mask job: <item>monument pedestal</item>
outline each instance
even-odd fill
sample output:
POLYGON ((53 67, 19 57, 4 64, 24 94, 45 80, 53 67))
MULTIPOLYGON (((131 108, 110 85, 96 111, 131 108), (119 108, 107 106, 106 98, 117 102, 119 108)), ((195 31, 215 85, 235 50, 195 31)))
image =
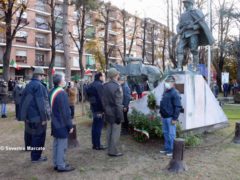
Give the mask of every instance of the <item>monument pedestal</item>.
MULTIPOLYGON (((204 79, 201 75, 185 71, 187 72, 174 72, 170 74, 175 77, 176 81, 176 88, 179 92, 181 96, 181 101, 184 108, 184 113, 180 114, 179 121, 183 130, 198 130, 203 129, 200 131, 205 131, 212 128, 219 128, 224 127, 228 124, 228 120, 222 109, 219 104, 219 103, 213 94, 210 88, 204 79)), ((130 105, 130 114, 133 107, 147 115, 150 111, 147 105, 147 95, 141 99, 133 102, 130 105)), ((164 91, 164 85, 165 79, 151 92, 155 95, 157 101, 157 105, 159 105, 164 91)))

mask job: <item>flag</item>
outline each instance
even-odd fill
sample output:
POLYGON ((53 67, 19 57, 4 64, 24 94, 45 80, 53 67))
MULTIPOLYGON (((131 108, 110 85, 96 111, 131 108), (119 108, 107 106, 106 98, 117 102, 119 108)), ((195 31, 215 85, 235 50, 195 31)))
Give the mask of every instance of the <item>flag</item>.
POLYGON ((20 68, 16 62, 15 60, 14 62, 13 58, 10 63, 10 65, 12 65, 16 70, 20 70, 20 68))
POLYGON ((85 74, 91 74, 91 70, 90 69, 86 69, 88 70, 85 70, 85 74))
POLYGON ((52 73, 53 76, 55 73, 55 69, 53 68, 51 73, 52 73))
POLYGON ((10 63, 10 65, 12 65, 15 69, 17 66, 17 64, 15 60, 14 62, 13 58, 10 63))

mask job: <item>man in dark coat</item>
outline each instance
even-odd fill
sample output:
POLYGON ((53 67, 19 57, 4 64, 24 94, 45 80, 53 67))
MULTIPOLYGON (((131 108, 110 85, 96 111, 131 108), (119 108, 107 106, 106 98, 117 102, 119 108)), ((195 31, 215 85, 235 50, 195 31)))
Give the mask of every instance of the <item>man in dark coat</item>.
POLYGON ((121 76, 119 81, 122 87, 123 93, 123 110, 124 122, 122 124, 122 134, 127 134, 128 132, 129 126, 128 115, 129 105, 131 98, 131 91, 129 87, 125 76, 121 76))
POLYGON ((15 103, 15 108, 16 118, 20 117, 19 116, 19 108, 23 92, 23 91, 25 87, 24 83, 23 82, 21 78, 18 83, 16 85, 13 91, 13 96, 15 103))
POLYGON ((115 68, 111 68, 108 72, 108 76, 110 79, 110 81, 104 84, 103 91, 103 101, 105 116, 107 123, 107 135, 108 151, 108 155, 111 156, 120 156, 124 155, 120 152, 119 153, 118 145, 120 136, 121 128, 121 123, 123 120, 123 111, 122 113, 123 107, 122 103, 123 101, 123 96, 122 89, 119 83, 118 84, 119 73, 115 68))
POLYGON ((56 170, 59 172, 67 172, 72 171, 75 169, 69 165, 66 164, 65 159, 65 154, 67 149, 68 141, 68 135, 73 132, 73 127, 71 119, 71 113, 67 94, 63 89, 66 85, 65 79, 63 75, 59 74, 55 74, 53 77, 54 88, 51 91, 49 97, 50 95, 50 102, 52 113, 51 130, 53 138, 54 136, 53 149, 53 156, 54 170, 56 170))
POLYGON ((96 150, 103 150, 107 148, 100 144, 102 143, 101 142, 100 140, 101 138, 101 133, 103 126, 104 122, 103 121, 103 115, 104 113, 102 101, 103 85, 103 76, 101 72, 100 72, 96 74, 93 82, 87 87, 86 92, 91 106, 91 110, 93 115, 92 132, 92 143, 93 147, 92 148, 96 150))
POLYGON ((209 28, 204 20, 204 16, 201 10, 193 8, 194 2, 194 0, 184 0, 182 1, 186 10, 183 14, 181 14, 179 22, 177 26, 177 32, 180 37, 180 40, 177 46, 177 50, 178 70, 180 71, 182 70, 182 66, 184 58, 184 52, 187 46, 189 48, 193 56, 193 70, 196 71, 199 63, 198 46, 212 45, 214 43, 214 39, 211 32, 209 28))
POLYGON ((7 82, 2 79, 0 81, 0 94, 1 110, 1 117, 3 118, 7 118, 7 110, 8 94, 8 87, 7 82))
POLYGON ((45 141, 47 125, 47 120, 50 120, 51 113, 50 112, 50 108, 47 88, 40 82, 45 78, 45 74, 43 68, 34 68, 33 76, 31 80, 24 90, 21 101, 20 106, 19 121, 25 121, 25 142, 26 150, 31 150, 31 158, 32 162, 37 162, 46 161, 47 159, 46 157, 42 157, 42 150, 44 150, 45 141))
POLYGON ((175 88, 175 78, 172 76, 168 76, 166 80, 165 81, 165 89, 166 89, 162 97, 162 99, 160 103, 160 112, 162 119, 162 126, 164 137, 164 142, 165 140, 164 146, 164 150, 160 151, 160 153, 164 153, 168 156, 172 156, 174 139, 176 138, 176 124, 178 120, 178 118, 182 108, 180 96, 175 88))

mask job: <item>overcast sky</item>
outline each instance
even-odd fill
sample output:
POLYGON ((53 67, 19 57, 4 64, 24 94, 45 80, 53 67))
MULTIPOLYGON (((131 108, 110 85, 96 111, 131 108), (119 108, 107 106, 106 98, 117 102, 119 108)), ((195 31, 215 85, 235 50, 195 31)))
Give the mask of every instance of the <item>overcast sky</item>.
MULTIPOLYGON (((167 23, 166 17, 167 11, 166 4, 166 0, 104 0, 105 2, 109 2, 109 1, 114 5, 115 5, 121 9, 125 9, 129 12, 143 18, 144 17, 149 17, 154 19, 166 25, 167 23)), ((183 0, 172 0, 174 5, 174 11, 177 12, 179 8, 179 3, 183 0)), ((236 9, 240 10, 240 0, 227 0, 225 1, 231 2, 235 2, 236 9)), ((224 1, 222 0, 211 0, 213 4, 212 10, 213 8, 214 10, 214 4, 218 4, 219 1, 224 1)), ((205 3, 205 5, 202 9, 205 15, 207 12, 207 3, 205 3)), ((235 29, 232 30, 232 34, 236 34, 235 35, 239 33, 239 30, 235 28, 235 29)), ((177 15, 175 15, 174 24, 175 27, 176 25, 178 20, 177 19, 177 15)))

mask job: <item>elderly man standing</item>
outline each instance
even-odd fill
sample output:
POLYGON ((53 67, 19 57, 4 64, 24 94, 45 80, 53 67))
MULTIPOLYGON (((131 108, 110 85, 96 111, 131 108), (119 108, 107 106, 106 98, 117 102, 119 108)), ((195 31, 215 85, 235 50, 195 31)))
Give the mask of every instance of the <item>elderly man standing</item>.
POLYGON ((25 121, 25 142, 26 150, 31 150, 31 158, 32 162, 37 162, 46 161, 47 158, 41 156, 42 152, 44 149, 46 134, 47 124, 47 120, 50 120, 50 109, 48 93, 47 88, 43 85, 41 81, 45 78, 45 74, 43 68, 35 68, 33 74, 31 81, 27 85, 23 93, 20 105, 20 115, 19 120, 25 121))
POLYGON ((103 102, 104 106, 105 116, 107 123, 107 134, 108 154, 110 156, 114 156, 116 157, 124 155, 120 151, 119 153, 118 145, 120 136, 121 128, 121 123, 123 120, 123 107, 122 103, 123 101, 123 94, 122 89, 119 83, 118 82, 119 77, 119 73, 115 68, 111 68, 108 72, 108 76, 110 79, 110 81, 104 84, 103 89, 103 102))
POLYGON ((163 150, 159 152, 167 155, 167 156, 171 157, 173 152, 173 146, 174 140, 176 137, 176 124, 178 120, 179 115, 182 108, 180 96, 178 92, 175 88, 175 78, 172 76, 168 76, 166 80, 165 81, 165 91, 163 95, 162 99, 160 103, 160 113, 162 117, 162 126, 164 137, 164 150, 163 150))
POLYGON ((67 172, 72 171, 75 169, 69 165, 66 164, 65 159, 65 154, 67 149, 68 135, 73 132, 73 128, 71 118, 71 113, 67 94, 63 89, 66 85, 65 79, 63 75, 59 74, 55 74, 53 77, 54 88, 51 90, 50 95, 50 101, 52 112, 52 120, 51 124, 52 136, 54 137, 53 148, 53 156, 54 170, 56 170, 59 172, 67 172))

